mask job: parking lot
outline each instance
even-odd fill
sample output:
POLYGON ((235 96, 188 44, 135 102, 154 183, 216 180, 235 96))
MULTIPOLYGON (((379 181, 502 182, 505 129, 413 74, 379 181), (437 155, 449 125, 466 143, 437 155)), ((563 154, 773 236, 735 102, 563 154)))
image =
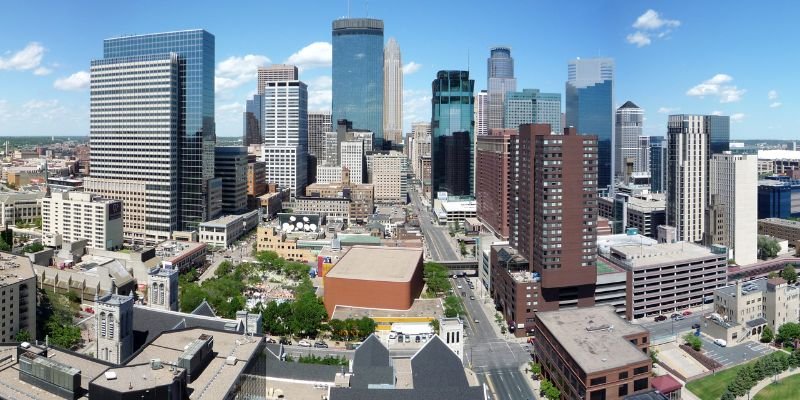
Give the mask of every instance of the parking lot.
POLYGON ((713 339, 700 335, 706 355, 712 358, 726 367, 743 363, 770 353, 774 350, 765 344, 749 341, 733 346, 722 347, 713 343, 713 339))

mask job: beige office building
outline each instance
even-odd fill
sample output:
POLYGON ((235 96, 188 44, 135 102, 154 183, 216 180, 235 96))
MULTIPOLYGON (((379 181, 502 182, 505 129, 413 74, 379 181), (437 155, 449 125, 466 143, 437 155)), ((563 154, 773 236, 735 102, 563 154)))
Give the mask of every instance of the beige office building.
POLYGON ((757 214, 758 194, 757 156, 750 155, 714 154, 709 162, 709 190, 710 200, 709 209, 715 218, 706 218, 711 226, 707 229, 707 233, 713 237, 715 222, 719 219, 723 228, 719 240, 709 240, 710 244, 721 244, 727 246, 729 250, 729 258, 735 259, 739 265, 747 265, 757 262, 757 214))
POLYGON ((65 192, 53 193, 50 197, 46 197, 41 200, 42 208, 42 233, 43 243, 48 246, 58 247, 67 242, 74 242, 85 239, 88 247, 106 250, 114 250, 122 248, 123 242, 123 233, 122 202, 118 200, 106 199, 89 192, 65 192))
POLYGON ((0 312, 0 342, 5 343, 17 342, 15 338, 18 332, 27 331, 34 339, 36 334, 36 277, 31 262, 27 257, 17 256, 6 253, 0 253, 0 303, 2 303, 2 312, 0 312))
POLYGON ((374 195, 376 203, 389 204, 404 203, 403 182, 405 178, 404 174, 403 155, 399 153, 386 154, 375 154, 372 160, 372 167, 370 181, 374 187, 374 195))

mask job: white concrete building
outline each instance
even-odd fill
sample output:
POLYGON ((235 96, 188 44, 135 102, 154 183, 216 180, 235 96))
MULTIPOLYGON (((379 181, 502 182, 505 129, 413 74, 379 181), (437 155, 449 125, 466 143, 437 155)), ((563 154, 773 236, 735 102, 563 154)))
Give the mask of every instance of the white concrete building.
POLYGON ((403 77, 401 55, 399 46, 394 38, 390 38, 384 47, 384 80, 383 123, 383 139, 391 141, 395 145, 401 144, 402 140, 402 132, 403 120, 402 116, 403 98, 403 77))
POLYGON ((34 223, 36 219, 41 217, 41 206, 40 201, 44 196, 44 192, 12 192, 0 194, 0 225, 5 226, 12 226, 19 222, 30 224, 34 223))
POLYGON ((251 230, 256 228, 258 223, 258 210, 254 210, 243 214, 235 215, 228 215, 211 221, 205 222, 199 225, 199 241, 203 242, 213 247, 227 248, 246 233, 251 230))
POLYGON ((17 342, 15 338, 18 332, 27 331, 34 339, 36 335, 36 301, 37 297, 36 277, 30 260, 26 257, 4 253, 0 253, 0 301, 2 305, 2 311, 0 311, 0 340, 4 343, 17 342))
POLYGON ((325 151, 325 133, 332 130, 331 111, 308 111, 308 151, 310 155, 314 155, 317 159, 317 165, 324 163, 325 151))
POLYGON ((54 247, 60 247, 63 242, 73 242, 86 239, 88 247, 106 250, 113 250, 120 249, 123 244, 123 204, 120 200, 105 199, 92 193, 82 192, 63 192, 61 193, 52 193, 51 197, 46 197, 41 199, 43 244, 54 247))
POLYGON ((709 190, 710 206, 722 207, 720 218, 724 228, 720 235, 713 235, 714 229, 709 229, 708 233, 711 239, 708 244, 721 244, 727 246, 729 250, 729 258, 735 259, 738 264, 743 265, 751 264, 757 262, 757 214, 758 192, 757 155, 748 155, 714 154, 709 164, 709 190), (717 239, 713 236, 722 236, 717 239))
POLYGON ((442 318, 439 320, 440 332, 439 336, 446 345, 458 356, 462 362, 464 358, 464 323, 460 318, 456 317, 454 318, 442 318))
POLYGON ((344 141, 340 143, 340 158, 341 166, 350 170, 350 182, 356 184, 361 184, 365 183, 366 176, 365 147, 363 140, 355 140, 351 141, 344 141))
POLYGON ((474 106, 475 136, 488 134, 488 110, 489 106, 488 93, 486 90, 482 90, 475 95, 474 106))
POLYGON ((769 326, 775 334, 781 326, 788 322, 797 322, 800 317, 800 289, 789 284, 781 278, 770 279, 762 278, 744 282, 739 281, 718 289, 714 293, 714 311, 718 317, 714 317, 709 325, 712 336, 725 338, 731 345, 747 338, 759 339, 764 327, 769 326))
POLYGON ((315 183, 335 183, 342 182, 342 174, 343 170, 341 166, 333 166, 317 165, 317 178, 315 183))
POLYGON ((263 100, 264 110, 262 115, 264 122, 263 158, 266 164, 266 179, 268 183, 274 183, 283 188, 289 188, 292 195, 302 195, 307 182, 308 124, 307 117, 308 97, 306 84, 298 80, 286 80, 282 81, 266 81, 263 100))
POLYGON ((667 209, 666 224, 675 227, 678 241, 699 242, 703 240, 707 201, 709 134, 709 122, 704 115, 670 115, 668 119, 668 143, 667 180, 667 209))

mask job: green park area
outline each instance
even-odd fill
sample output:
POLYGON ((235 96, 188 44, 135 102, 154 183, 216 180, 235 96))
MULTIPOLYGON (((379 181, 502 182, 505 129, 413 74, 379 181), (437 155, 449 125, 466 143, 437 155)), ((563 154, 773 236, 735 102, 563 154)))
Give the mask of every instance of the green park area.
POLYGON ((781 380, 776 383, 770 384, 756 394, 753 400, 796 400, 800 399, 800 375, 792 375, 781 380))

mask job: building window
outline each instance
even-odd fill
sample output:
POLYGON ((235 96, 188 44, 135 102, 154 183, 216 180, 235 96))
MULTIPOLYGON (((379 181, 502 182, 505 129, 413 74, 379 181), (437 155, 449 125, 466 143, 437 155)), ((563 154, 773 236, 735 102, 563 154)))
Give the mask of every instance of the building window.
POLYGON ((591 392, 590 396, 590 400, 605 400, 606 398, 606 389, 602 389, 595 391, 591 392))
POLYGON ((648 378, 643 378, 634 381, 634 392, 635 392, 647 389, 649 385, 648 382, 648 378))
POLYGON ((604 376, 602 377, 594 378, 590 380, 590 386, 593 386, 602 384, 606 383, 606 377, 604 376))
POLYGON ((624 384, 619 386, 618 394, 620 397, 624 396, 628 394, 628 385, 626 384, 624 384))
POLYGON ((624 372, 619 373, 619 378, 620 380, 629 378, 628 377, 628 371, 624 371, 624 372))
POLYGON ((634 375, 636 375, 648 372, 649 368, 648 366, 643 366, 634 369, 634 375))

